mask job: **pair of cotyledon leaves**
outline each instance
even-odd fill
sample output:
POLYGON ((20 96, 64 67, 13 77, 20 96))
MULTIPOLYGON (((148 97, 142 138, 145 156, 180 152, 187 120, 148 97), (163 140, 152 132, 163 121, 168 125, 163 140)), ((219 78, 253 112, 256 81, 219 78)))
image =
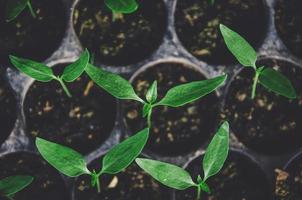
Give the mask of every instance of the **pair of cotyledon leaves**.
POLYGON ((222 168, 227 158, 229 149, 229 126, 228 122, 224 122, 218 130, 209 145, 204 156, 202 165, 203 171, 203 178, 200 176, 196 177, 196 181, 193 181, 191 175, 185 170, 175 165, 154 160, 138 158, 136 159, 136 163, 145 171, 149 174, 155 179, 161 183, 169 187, 179 190, 183 190, 192 187, 200 187, 204 191, 209 193, 210 190, 206 183, 209 178, 217 174, 222 168))
POLYGON ((278 94, 291 99, 297 98, 297 94, 294 88, 289 80, 283 75, 279 72, 272 68, 265 67, 261 67, 257 68, 256 64, 257 60, 257 55, 256 51, 244 38, 234 31, 224 25, 220 25, 220 29, 226 44, 231 53, 234 55, 241 65, 253 68, 256 72, 257 76, 259 76, 259 83, 269 90, 270 90, 278 94))
MULTIPOLYGON (((126 14, 135 12, 138 8, 138 4, 137 4, 136 0, 105 0, 105 4, 115 13, 122 13, 126 14)), ((31 0, 7 0, 6 13, 6 19, 7 21, 11 21, 15 19, 27 6, 31 6, 30 4, 31 0)), ((101 0, 100 3, 102 3, 101 0)))
POLYGON ((0 181, 0 198, 3 197, 10 199, 18 192, 22 190, 30 184, 32 183, 33 179, 33 177, 29 176, 23 176, 19 175, 21 176, 13 176, 7 177, 1 180, 0 181))

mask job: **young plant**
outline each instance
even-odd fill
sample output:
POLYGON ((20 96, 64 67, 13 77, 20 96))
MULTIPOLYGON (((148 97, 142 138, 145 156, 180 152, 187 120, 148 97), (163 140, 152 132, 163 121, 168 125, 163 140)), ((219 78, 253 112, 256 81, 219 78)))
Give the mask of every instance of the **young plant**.
POLYGON ((285 97, 292 99, 297 98, 296 92, 290 81, 283 75, 277 71, 272 68, 268 68, 263 66, 260 67, 256 66, 257 58, 257 54, 255 49, 242 37, 237 33, 225 26, 221 24, 220 29, 226 45, 232 54, 235 56, 239 63, 245 67, 249 67, 255 70, 255 74, 252 87, 251 99, 255 99, 257 84, 258 82, 265 87, 265 88, 285 97))
POLYGON ((143 107, 143 117, 147 117, 148 127, 151 128, 151 122, 152 110, 156 107, 160 106, 179 107, 196 100, 214 91, 226 81, 227 75, 224 75, 210 79, 201 81, 195 81, 190 83, 182 84, 170 89, 161 100, 158 101, 157 92, 157 83, 155 80, 146 93, 146 101, 140 98, 135 92, 132 86, 129 82, 118 75, 108 72, 89 64, 85 70, 86 72, 94 82, 116 98, 121 99, 134 100, 142 103, 143 107))
POLYGON ((45 82, 49 82, 53 80, 58 81, 67 95, 69 97, 73 97, 72 96, 67 87, 65 83, 66 82, 72 82, 76 80, 83 73, 89 62, 89 53, 87 49, 86 49, 79 59, 66 67, 65 68, 61 76, 56 76, 51 68, 41 63, 27 59, 20 58, 10 55, 10 59, 12 64, 19 70, 25 74, 29 76, 38 81, 45 82))
POLYGON ((36 14, 32 6, 31 1, 32 0, 7 0, 6 11, 6 21, 9 22, 13 20, 18 17, 23 10, 25 10, 25 9, 27 6, 31 14, 34 18, 36 18, 36 14))
POLYGON ((130 137, 124 141, 117 145, 112 148, 104 157, 102 161, 102 168, 98 170, 96 169, 90 171, 84 158, 81 154, 67 147, 39 138, 36 139, 36 145, 40 153, 45 160, 51 165, 59 171, 67 176, 72 177, 77 177, 81 175, 88 175, 91 177, 91 181, 92 187, 97 187, 97 191, 100 192, 100 176, 104 174, 116 174, 120 172, 129 166, 141 152, 146 144, 149 134, 149 129, 146 128, 135 135, 130 137))
POLYGON ((105 3, 107 7, 111 9, 113 13, 116 13, 127 14, 135 12, 138 8, 138 4, 137 4, 136 0, 105 0, 105 3))
POLYGON ((33 179, 33 177, 29 176, 11 176, 0 180, 0 197, 4 197, 8 199, 13 199, 13 196, 18 192, 22 190, 32 183, 33 179))
POLYGON ((137 158, 136 162, 143 170, 149 174, 155 179, 164 185, 178 190, 184 190, 192 187, 196 188, 197 192, 197 200, 200 200, 202 191, 210 193, 210 189, 207 184, 207 180, 211 177, 217 174, 222 168, 227 158, 229 149, 229 126, 228 122, 224 122, 221 126, 218 131, 213 138, 207 149, 203 159, 203 176, 199 174, 196 178, 196 181, 193 181, 191 175, 185 170, 177 166, 171 164, 149 159, 137 158))

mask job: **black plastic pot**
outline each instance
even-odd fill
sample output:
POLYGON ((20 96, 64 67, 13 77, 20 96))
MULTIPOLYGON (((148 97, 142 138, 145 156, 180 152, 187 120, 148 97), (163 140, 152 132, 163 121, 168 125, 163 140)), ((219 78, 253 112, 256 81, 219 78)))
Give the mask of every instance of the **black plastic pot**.
MULTIPOLYGON (((241 142, 247 146, 259 152, 273 154, 287 153, 297 149, 301 146, 302 135, 300 134, 302 130, 302 122, 300 117, 302 113, 301 98, 290 100, 269 91, 259 84, 257 88, 256 96, 254 100, 250 99, 251 94, 251 90, 254 74, 254 70, 245 67, 236 74, 228 87, 224 111, 227 120, 229 119, 232 129, 241 142)), ((301 94, 302 90, 301 84, 302 80, 302 69, 290 62, 276 59, 264 59, 260 61, 259 66, 263 66, 272 67, 278 70, 291 80, 298 94, 301 94)))
MULTIPOLYGON (((258 162, 252 157, 246 153, 237 150, 233 150, 229 152, 229 156, 224 166, 219 174, 209 179, 208 184, 211 189, 211 194, 202 193, 202 199, 205 200, 243 200, 241 199, 250 200, 272 200, 272 193, 271 185, 267 178, 265 173, 258 162)), ((191 173, 192 177, 196 177, 200 174, 203 178, 202 165, 202 160, 203 156, 199 156, 188 163, 186 169, 191 173)), ((182 191, 175 191, 175 200, 191 200, 196 198, 196 193, 195 188, 182 191)))
POLYGON ((82 0, 77 5, 73 14, 73 21, 74 29, 83 47, 85 47, 89 49, 95 58, 95 61, 99 63, 111 65, 127 65, 136 63, 145 59, 151 55, 160 45, 167 26, 166 17, 167 19, 165 6, 162 0, 155 0, 151 1, 145 0, 139 0, 140 7, 137 12, 130 14, 113 14, 103 2, 98 0, 82 0))
POLYGON ((182 44, 192 55, 201 60, 213 64, 226 64, 235 63, 235 60, 226 47, 219 31, 219 24, 224 24, 239 32, 243 36, 256 48, 260 47, 266 35, 267 31, 268 19, 266 3, 262 0, 217 0, 212 6, 210 1, 190 0, 178 0, 177 2, 175 14, 175 26, 178 37, 182 44))
MULTIPOLYGON (((179 108, 158 107, 153 110, 152 121, 152 126, 149 139, 148 148, 151 152, 156 153, 161 155, 172 156, 185 154, 193 151, 201 147, 209 138, 215 129, 218 122, 218 113, 219 107, 218 98, 216 92, 202 98, 202 99, 179 108)), ((166 93, 169 89, 177 85, 192 81, 203 80, 207 78, 201 70, 188 63, 176 62, 162 62, 151 65, 142 68, 133 75, 130 81, 131 81, 137 93, 145 100, 144 96, 154 80, 158 80, 158 100, 160 100, 166 93)), ((132 101, 124 103, 124 116, 128 127, 131 133, 135 133, 147 126, 146 121, 142 116, 142 104, 132 101)))
MULTIPOLYGON (((74 97, 69 98, 65 93, 59 83, 54 81, 50 83, 33 82, 26 95, 24 102, 24 110, 26 122, 26 131, 33 139, 37 136, 52 141, 69 146, 84 154, 89 153, 96 149, 100 146, 108 139, 115 124, 117 109, 116 100, 107 93, 103 91, 98 87, 84 74, 74 82, 66 85, 74 97)), ((67 64, 62 64, 53 67, 57 71, 62 71, 67 64)))
POLYGON ((65 33, 67 25, 67 19, 66 6, 64 0, 32 0, 32 5, 37 15, 36 19, 32 16, 27 8, 14 20, 10 22, 6 22, 5 14, 5 10, 7 2, 6 0, 2 0, 0 3, 0 45, 1 49, 0 54, 0 63, 6 65, 9 63, 8 59, 8 55, 12 54, 41 61, 51 56, 51 55, 60 45, 65 33))
POLYGON ((65 183, 59 173, 53 168, 49 166, 49 164, 44 161, 38 156, 32 153, 24 152, 14 152, 16 153, 5 154, 0 157, 0 179, 10 176, 15 175, 29 175, 34 177, 34 182, 26 188, 14 196, 14 200, 35 200, 39 199, 50 200, 66 200, 70 199, 65 183))

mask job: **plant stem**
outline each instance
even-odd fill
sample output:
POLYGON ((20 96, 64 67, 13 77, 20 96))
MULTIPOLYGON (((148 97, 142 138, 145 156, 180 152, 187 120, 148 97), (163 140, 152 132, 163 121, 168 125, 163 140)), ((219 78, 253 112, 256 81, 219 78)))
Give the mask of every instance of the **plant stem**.
POLYGON ((37 17, 35 12, 32 6, 30 1, 28 1, 27 4, 28 7, 32 16, 34 17, 32 18, 36 18, 37 17))
POLYGON ((150 129, 152 125, 151 119, 152 115, 152 108, 148 113, 147 118, 147 122, 149 130, 150 129))
POLYGON ((63 80, 59 77, 55 78, 58 80, 66 94, 67 94, 67 96, 71 98, 72 96, 67 87, 63 80))
POLYGON ((260 75, 259 71, 256 70, 255 73, 255 75, 252 88, 251 98, 254 99, 256 94, 257 84, 259 79, 259 75, 260 75))
POLYGON ((100 179, 98 175, 96 182, 97 192, 100 193, 101 191, 100 182, 99 178, 100 179))
POLYGON ((197 199, 195 200, 200 200, 201 196, 201 187, 200 186, 196 187, 198 188, 197 191, 197 199))

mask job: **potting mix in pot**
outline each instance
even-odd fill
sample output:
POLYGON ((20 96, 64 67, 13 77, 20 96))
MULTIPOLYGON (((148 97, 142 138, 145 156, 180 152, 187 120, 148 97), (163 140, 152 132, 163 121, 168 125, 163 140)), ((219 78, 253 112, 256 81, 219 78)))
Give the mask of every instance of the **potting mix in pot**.
POLYGON ((302 3, 298 0, 61 0, 0 0, 0 200, 36 200, 40 199, 73 200, 302 200, 302 46, 301 16, 302 3))

